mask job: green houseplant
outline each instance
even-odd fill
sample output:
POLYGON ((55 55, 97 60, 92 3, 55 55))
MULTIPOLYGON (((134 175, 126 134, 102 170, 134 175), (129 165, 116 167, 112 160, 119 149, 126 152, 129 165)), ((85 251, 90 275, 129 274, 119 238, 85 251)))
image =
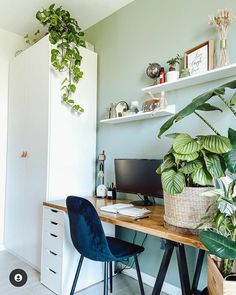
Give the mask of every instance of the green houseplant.
POLYGON ((202 219, 202 223, 198 226, 203 228, 205 224, 211 224, 211 230, 205 230, 200 233, 200 238, 202 242, 210 252, 212 254, 222 259, 221 270, 222 274, 225 276, 232 272, 233 260, 236 259, 236 197, 234 191, 236 180, 233 180, 227 187, 223 184, 223 189, 216 189, 207 193, 215 197, 217 208, 213 213, 207 213, 202 219))
POLYGON ((176 65, 180 64, 182 60, 182 59, 178 53, 176 56, 177 57, 172 58, 167 61, 167 63, 169 66, 169 70, 166 75, 167 77, 167 82, 171 82, 176 81, 179 77, 180 73, 177 69, 176 71, 176 65))
MULTIPOLYGON (((84 33, 81 29, 76 19, 72 18, 69 12, 61 7, 56 7, 54 3, 47 8, 36 12, 36 17, 37 19, 43 27, 45 27, 49 36, 49 40, 53 46, 51 53, 51 63, 54 69, 60 72, 64 72, 66 76, 62 83, 62 98, 63 102, 71 106, 73 110, 80 112, 85 110, 71 97, 75 94, 78 82, 83 77, 83 73, 80 68, 82 57, 79 50, 79 46, 85 46, 84 38, 84 33)), ((29 44, 36 42, 39 31, 38 29, 32 41, 27 33, 24 40, 29 44)))
MULTIPOLYGON (((198 136, 194 138, 186 134, 178 134, 170 135, 175 138, 171 149, 164 158, 163 164, 158 168, 157 172, 161 174, 163 188, 165 193, 165 222, 169 221, 168 217, 172 219, 170 224, 176 224, 181 227, 181 223, 176 222, 175 218, 182 215, 181 208, 186 206, 187 199, 186 195, 192 194, 192 202, 196 200, 196 196, 202 193, 199 189, 189 190, 188 185, 208 186, 213 179, 217 179, 225 175, 226 171, 232 173, 236 173, 236 131, 230 128, 228 131, 228 137, 222 136, 200 113, 200 111, 214 111, 220 109, 206 102, 211 98, 218 96, 236 117, 236 112, 233 106, 236 102, 235 94, 231 99, 229 103, 223 96, 227 88, 236 89, 236 81, 232 81, 197 97, 188 105, 183 109, 172 117, 160 127, 159 137, 164 133, 175 123, 192 114, 194 114, 204 122, 216 134, 207 136, 198 136), (180 206, 179 213, 176 217, 172 214, 176 212, 176 207, 169 210, 169 206, 180 206), (185 195, 181 194, 183 191, 185 195)), ((201 215, 203 216, 207 207, 212 200, 210 198, 202 208, 200 214, 198 211, 195 225, 200 222, 201 215)), ((194 214, 193 205, 189 199, 189 211, 194 214)), ((202 196, 194 205, 196 206, 202 202, 202 196)), ((186 226, 191 222, 186 221, 186 226)))

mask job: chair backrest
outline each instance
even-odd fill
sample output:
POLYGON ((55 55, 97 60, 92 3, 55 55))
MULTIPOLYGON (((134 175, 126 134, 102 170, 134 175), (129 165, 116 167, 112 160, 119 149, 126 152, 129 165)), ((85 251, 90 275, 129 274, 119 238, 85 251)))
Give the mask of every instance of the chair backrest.
POLYGON ((69 217, 70 231, 72 241, 74 246, 79 253, 85 257, 97 261, 111 261, 113 257, 108 245, 107 240, 105 236, 101 222, 97 213, 93 205, 87 200, 83 198, 74 196, 70 196, 66 198, 66 203, 69 217))

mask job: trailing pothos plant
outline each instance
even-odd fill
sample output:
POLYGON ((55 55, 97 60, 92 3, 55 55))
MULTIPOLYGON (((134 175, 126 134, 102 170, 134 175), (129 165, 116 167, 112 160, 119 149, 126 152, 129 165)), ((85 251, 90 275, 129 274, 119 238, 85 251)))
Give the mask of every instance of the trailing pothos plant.
MULTIPOLYGON (((49 39, 54 48, 51 51, 51 63, 55 70, 66 73, 66 77, 62 82, 62 100, 71 106, 75 110, 82 113, 84 110, 72 97, 76 90, 76 86, 81 78, 83 77, 83 73, 80 68, 82 57, 79 50, 79 46, 85 46, 85 43, 83 39, 84 33, 81 29, 76 19, 72 18, 69 12, 61 7, 56 7, 55 4, 51 4, 48 9, 42 9, 36 13, 36 17, 40 23, 42 25, 47 28, 47 32, 49 35, 49 39)), ((31 42, 29 35, 25 35, 25 41, 30 44, 31 42)), ((36 36, 39 34, 39 30, 34 35, 36 36)), ((32 42, 34 43, 36 39, 34 38, 32 42)))
MULTIPOLYGON (((236 198, 234 194, 234 190, 236 179, 229 184, 228 189, 216 189, 211 191, 207 191, 207 196, 213 196, 217 205, 216 208, 218 209, 208 214, 202 218, 202 222, 198 227, 204 227, 205 223, 208 228, 211 223, 211 230, 205 230, 200 233, 200 239, 201 241, 209 251, 212 254, 222 259, 220 265, 220 270, 224 277, 232 273, 233 262, 236 258, 236 198)), ((202 193, 202 195, 206 194, 206 193, 202 193)))
POLYGON ((219 87, 205 93, 197 97, 183 109, 176 114, 161 126, 158 136, 159 137, 169 129, 172 125, 190 115, 194 114, 204 122, 216 135, 198 136, 194 139, 190 136, 186 134, 176 134, 168 135, 174 137, 174 143, 171 149, 164 158, 163 164, 156 171, 162 175, 162 183, 164 191, 170 194, 176 194, 182 191, 185 185, 191 186, 192 184, 203 185, 209 185, 213 178, 216 179, 221 177, 225 174, 226 170, 232 174, 236 174, 236 131, 230 127, 228 130, 228 137, 222 136, 200 113, 200 111, 222 111, 217 107, 208 103, 211 98, 217 97, 230 109, 234 116, 236 116, 236 111, 234 107, 236 104, 236 93, 228 102, 224 96, 227 88, 236 89, 236 79, 219 87))

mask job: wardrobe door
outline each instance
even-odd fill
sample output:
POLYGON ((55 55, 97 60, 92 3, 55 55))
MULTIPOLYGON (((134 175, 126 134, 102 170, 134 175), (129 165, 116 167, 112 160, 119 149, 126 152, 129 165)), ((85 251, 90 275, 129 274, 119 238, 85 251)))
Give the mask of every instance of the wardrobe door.
POLYGON ((6 197, 5 214, 5 246, 12 251, 24 257, 25 218, 26 218, 25 213, 27 209, 26 192, 26 163, 27 159, 26 156, 27 146, 26 144, 28 119, 27 100, 27 68, 27 54, 22 54, 11 62, 9 72, 9 93, 8 116, 8 136, 7 159, 6 197))

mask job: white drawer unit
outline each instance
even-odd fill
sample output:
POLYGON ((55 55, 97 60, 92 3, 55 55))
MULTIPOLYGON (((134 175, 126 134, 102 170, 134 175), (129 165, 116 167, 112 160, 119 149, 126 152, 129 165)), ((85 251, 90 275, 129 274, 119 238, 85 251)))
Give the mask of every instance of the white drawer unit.
MULTIPOLYGON (((72 243, 70 234, 68 214, 62 211, 50 207, 44 206, 43 211, 42 247, 41 262, 41 283, 43 284, 56 294, 61 295, 69 295, 72 285, 75 273, 79 262, 80 254, 75 249, 72 243)), ((77 292, 82 289, 86 288, 103 280, 103 263, 84 259, 83 265, 81 271, 78 281, 76 291, 77 292)), ((115 236, 115 226, 107 223, 103 223, 103 227, 106 235, 115 236)))

